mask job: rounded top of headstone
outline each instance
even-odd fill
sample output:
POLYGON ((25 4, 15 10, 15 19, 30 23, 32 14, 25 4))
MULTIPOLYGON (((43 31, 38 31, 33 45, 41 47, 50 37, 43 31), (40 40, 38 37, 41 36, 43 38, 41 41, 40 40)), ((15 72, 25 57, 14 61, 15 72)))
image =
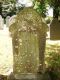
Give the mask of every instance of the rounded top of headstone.
POLYGON ((46 27, 47 25, 42 21, 42 17, 36 12, 37 11, 32 8, 25 8, 21 11, 19 11, 21 12, 17 14, 16 21, 12 26, 11 24, 10 31, 15 30, 14 31, 16 30, 23 31, 38 31, 43 33, 46 32, 46 27), (13 28, 14 25, 14 29, 13 28), (13 30, 11 30, 11 29, 12 29, 13 30))

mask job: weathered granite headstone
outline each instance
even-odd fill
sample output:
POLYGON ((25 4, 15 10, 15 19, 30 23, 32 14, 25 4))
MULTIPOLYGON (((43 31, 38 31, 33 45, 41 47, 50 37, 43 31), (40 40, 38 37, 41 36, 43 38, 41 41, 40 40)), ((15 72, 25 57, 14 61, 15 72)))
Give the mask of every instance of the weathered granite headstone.
POLYGON ((2 16, 0 14, 0 29, 3 29, 4 23, 2 16))
POLYGON ((25 8, 17 15, 15 23, 11 25, 9 29, 12 35, 13 52, 13 62, 14 60, 13 68, 13 72, 16 79, 23 79, 21 78, 25 79, 28 79, 35 78, 35 74, 37 74, 39 72, 43 71, 44 59, 45 42, 46 40, 46 24, 43 22, 41 17, 34 9, 30 8, 25 8))

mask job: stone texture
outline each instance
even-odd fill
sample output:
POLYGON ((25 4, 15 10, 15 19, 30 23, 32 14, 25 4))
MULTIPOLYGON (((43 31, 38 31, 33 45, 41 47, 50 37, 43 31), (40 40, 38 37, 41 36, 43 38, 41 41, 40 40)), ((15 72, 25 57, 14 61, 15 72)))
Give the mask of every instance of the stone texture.
POLYGON ((25 73, 27 75, 31 73, 32 75, 36 75, 37 72, 43 71, 44 59, 45 42, 46 40, 46 29, 47 25, 42 21, 42 17, 33 9, 31 8, 25 8, 17 15, 15 23, 10 26, 9 31, 10 31, 12 35, 13 51, 13 56, 14 60, 13 69, 14 76, 19 79, 19 77, 22 73, 24 77, 25 73))

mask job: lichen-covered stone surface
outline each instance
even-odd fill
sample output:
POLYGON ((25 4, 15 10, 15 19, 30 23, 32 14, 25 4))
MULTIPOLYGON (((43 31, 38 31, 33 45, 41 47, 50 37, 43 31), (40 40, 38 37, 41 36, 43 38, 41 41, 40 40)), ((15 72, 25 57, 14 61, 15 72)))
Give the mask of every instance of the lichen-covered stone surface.
POLYGON ((11 25, 9 29, 12 35, 13 50, 13 55, 14 61, 13 70, 14 74, 18 75, 20 74, 35 73, 36 73, 43 69, 44 55, 45 44, 46 30, 46 26, 44 22, 42 22, 42 18, 41 17, 34 9, 30 8, 24 8, 18 15, 17 13, 16 21, 15 23, 11 25))

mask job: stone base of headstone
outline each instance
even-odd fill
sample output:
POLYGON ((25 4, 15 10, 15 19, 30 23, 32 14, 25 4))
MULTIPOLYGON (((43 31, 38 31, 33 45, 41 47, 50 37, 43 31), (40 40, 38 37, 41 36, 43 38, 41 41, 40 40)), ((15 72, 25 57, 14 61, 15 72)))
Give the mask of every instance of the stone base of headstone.
POLYGON ((25 74, 15 75, 15 76, 12 74, 11 74, 8 79, 9 80, 42 80, 43 75, 41 74, 25 74))

